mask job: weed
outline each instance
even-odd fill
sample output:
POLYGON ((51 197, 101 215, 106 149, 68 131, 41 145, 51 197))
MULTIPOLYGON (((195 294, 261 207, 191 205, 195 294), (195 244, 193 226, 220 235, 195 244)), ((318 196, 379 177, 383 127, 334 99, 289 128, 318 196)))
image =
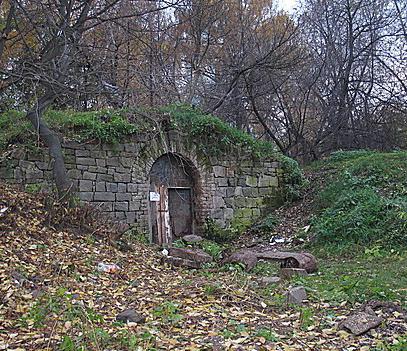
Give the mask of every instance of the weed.
POLYGON ((30 184, 26 184, 25 187, 25 191, 28 193, 35 194, 41 192, 42 188, 42 185, 37 183, 34 183, 30 184))
POLYGON ((314 325, 314 321, 313 316, 314 318, 314 312, 311 308, 307 307, 300 307, 300 321, 301 329, 306 330, 311 326, 314 325))
POLYGON ((261 328, 257 330, 256 329, 255 336, 263 338, 267 341, 271 342, 275 342, 279 341, 279 339, 274 331, 270 329, 265 328, 261 328))
POLYGON ((205 218, 204 229, 205 237, 220 244, 232 242, 238 235, 238 230, 231 228, 222 228, 214 219, 210 218, 205 218))
POLYGON ((199 245, 202 249, 204 251, 210 255, 215 260, 219 259, 221 254, 224 249, 224 247, 217 243, 212 241, 206 240, 204 240, 200 242, 199 245))
POLYGON ((153 314, 154 316, 159 318, 162 322, 166 324, 167 323, 174 325, 178 324, 183 318, 183 316, 178 312, 180 312, 179 308, 179 304, 170 301, 166 301, 154 309, 153 314))
POLYGON ((218 292, 220 291, 220 286, 217 284, 205 284, 203 287, 204 291, 206 295, 214 295, 218 292))

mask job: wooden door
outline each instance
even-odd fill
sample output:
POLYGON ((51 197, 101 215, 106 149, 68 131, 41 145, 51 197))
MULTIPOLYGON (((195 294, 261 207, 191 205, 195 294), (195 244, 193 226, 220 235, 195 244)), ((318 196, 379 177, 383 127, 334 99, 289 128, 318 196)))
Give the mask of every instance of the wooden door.
POLYGON ((192 189, 188 188, 168 188, 168 202, 171 231, 172 240, 175 240, 185 235, 193 234, 192 222, 193 223, 192 193, 192 189))

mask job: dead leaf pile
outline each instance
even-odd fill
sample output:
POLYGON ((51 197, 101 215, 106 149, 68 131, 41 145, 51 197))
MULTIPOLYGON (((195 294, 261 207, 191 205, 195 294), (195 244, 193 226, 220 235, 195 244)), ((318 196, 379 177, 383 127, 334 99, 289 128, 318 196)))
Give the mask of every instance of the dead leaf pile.
MULTIPOLYGON (((5 208, 0 219, 0 350, 129 350, 285 350, 366 350, 387 336, 375 330, 357 338, 336 327, 345 317, 343 307, 313 306, 322 314, 312 316, 313 324, 304 328, 304 311, 282 307, 278 308, 259 296, 249 279, 243 283, 235 273, 224 272, 212 275, 172 268, 161 264, 159 250, 134 242, 130 251, 123 252, 112 246, 107 239, 90 232, 77 233, 60 227, 54 228, 45 221, 47 210, 40 198, 19 191, 14 187, 0 184, 1 207, 5 208), (146 318, 144 323, 118 323, 115 316, 127 309, 133 309, 146 318), (104 272, 97 268, 100 263, 117 265, 119 269, 104 272), (325 313, 330 307, 332 314, 325 313)), ((396 324, 400 335, 406 331, 403 316, 397 312, 383 322, 396 324)))

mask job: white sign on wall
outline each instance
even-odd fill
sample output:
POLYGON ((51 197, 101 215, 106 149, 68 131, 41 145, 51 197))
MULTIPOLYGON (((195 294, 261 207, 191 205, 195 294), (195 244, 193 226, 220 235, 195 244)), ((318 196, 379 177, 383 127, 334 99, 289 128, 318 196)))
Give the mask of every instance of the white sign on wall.
POLYGON ((161 201, 160 200, 160 194, 156 192, 151 192, 150 191, 149 196, 150 201, 155 202, 161 201))

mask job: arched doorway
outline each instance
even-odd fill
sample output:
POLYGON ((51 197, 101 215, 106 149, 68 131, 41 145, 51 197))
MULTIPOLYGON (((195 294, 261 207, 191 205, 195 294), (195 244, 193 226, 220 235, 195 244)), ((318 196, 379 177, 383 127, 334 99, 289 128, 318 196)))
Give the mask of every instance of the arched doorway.
POLYGON ((152 241, 160 245, 169 245, 175 240, 189 234, 193 234, 195 225, 195 214, 194 210, 195 196, 195 185, 196 171, 190 161, 177 154, 171 153, 167 153, 158 158, 154 163, 150 171, 150 190, 149 194, 150 226, 152 237, 152 241))

